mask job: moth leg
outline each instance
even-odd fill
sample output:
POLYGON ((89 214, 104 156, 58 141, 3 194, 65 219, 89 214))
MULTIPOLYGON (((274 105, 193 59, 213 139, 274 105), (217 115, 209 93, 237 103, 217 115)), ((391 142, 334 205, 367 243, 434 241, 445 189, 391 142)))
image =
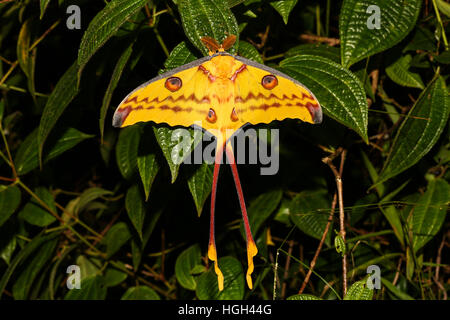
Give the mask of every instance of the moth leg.
POLYGON ((218 264, 217 253, 215 241, 214 219, 215 209, 216 191, 220 166, 223 154, 224 146, 221 138, 217 137, 217 142, 215 158, 215 162, 213 176, 213 180, 211 196, 211 203, 210 226, 210 233, 208 249, 208 258, 214 262, 215 273, 217 274, 219 291, 222 291, 224 287, 224 278, 223 274, 220 269, 218 264))
POLYGON ((245 202, 235 161, 233 150, 230 141, 226 145, 226 155, 229 160, 238 195, 240 205, 243 217, 244 224, 247 243, 247 249, 248 267, 246 277, 247 283, 249 288, 252 289, 252 280, 251 275, 254 269, 253 257, 257 254, 258 251, 255 243, 253 239, 247 214, 245 202))

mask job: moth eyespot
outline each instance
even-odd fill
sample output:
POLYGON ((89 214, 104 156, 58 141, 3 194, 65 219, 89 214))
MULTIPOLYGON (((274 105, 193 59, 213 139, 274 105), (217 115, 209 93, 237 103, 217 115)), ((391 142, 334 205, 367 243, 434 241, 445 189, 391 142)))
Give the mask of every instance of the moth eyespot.
POLYGON ((169 77, 165 82, 165 87, 169 90, 173 92, 174 92, 180 89, 182 85, 182 81, 180 78, 176 77, 169 77))
POLYGON ((234 108, 233 108, 232 112, 230 116, 231 120, 234 122, 238 121, 239 118, 238 117, 234 108))
POLYGON ((272 75, 267 75, 263 77, 261 83, 264 88, 270 90, 277 86, 278 82, 276 76, 272 75))
POLYGON ((206 118, 207 121, 211 123, 215 123, 217 119, 217 117, 214 110, 211 108, 210 108, 206 118))

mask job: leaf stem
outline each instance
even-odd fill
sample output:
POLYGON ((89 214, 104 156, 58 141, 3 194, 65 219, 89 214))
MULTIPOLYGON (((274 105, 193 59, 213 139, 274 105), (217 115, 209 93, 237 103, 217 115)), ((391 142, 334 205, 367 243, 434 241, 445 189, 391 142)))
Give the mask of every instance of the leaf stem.
POLYGON ((445 29, 442 22, 438 7, 437 8, 436 0, 432 0, 434 9, 436 14, 437 19, 441 29, 442 35, 443 40, 446 52, 449 48, 449 47, 445 32, 445 29))

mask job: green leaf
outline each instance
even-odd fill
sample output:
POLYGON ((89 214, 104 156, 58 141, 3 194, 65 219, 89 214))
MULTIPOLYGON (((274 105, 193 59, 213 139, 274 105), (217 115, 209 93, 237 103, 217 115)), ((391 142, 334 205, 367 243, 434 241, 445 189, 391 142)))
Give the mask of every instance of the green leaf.
POLYGON ((164 64, 164 69, 159 70, 159 74, 169 71, 177 67, 188 63, 193 61, 197 59, 197 57, 191 52, 186 43, 187 42, 181 42, 173 49, 164 64))
POLYGON ((141 179, 145 194, 145 201, 148 201, 149 193, 154 180, 160 168, 160 166, 155 153, 153 151, 148 142, 145 138, 140 140, 140 146, 137 159, 137 163, 141 179))
POLYGON ((80 196, 78 201, 75 206, 73 210, 73 214, 77 215, 83 211, 91 203, 95 200, 103 196, 110 195, 114 194, 111 191, 96 187, 92 187, 85 190, 80 196))
MULTIPOLYGON (((68 128, 61 132, 56 132, 49 137, 49 150, 44 151, 43 159, 43 163, 45 163, 77 145, 79 143, 86 139, 94 137, 94 135, 89 135, 72 128, 68 128)), ((37 128, 28 135, 19 147, 14 161, 18 175, 23 175, 31 171, 39 166, 37 136, 36 138, 37 128)))
POLYGON ((106 246, 106 255, 108 259, 118 251, 132 236, 127 226, 124 222, 118 222, 112 226, 105 236, 102 241, 106 246))
MULTIPOLYGON (((44 227, 49 225, 57 219, 52 215, 44 208, 32 197, 32 200, 25 205, 23 209, 19 212, 18 216, 22 219, 33 225, 44 227)), ((49 208, 56 212, 56 208, 53 196, 46 188, 42 187, 38 187, 34 192, 49 208)))
POLYGON ((412 60, 412 55, 403 56, 386 68, 386 73, 392 81, 402 86, 412 87, 417 88, 423 89, 424 85, 421 79, 419 74, 408 71, 412 60))
POLYGON ((450 101, 444 79, 441 77, 434 78, 421 94, 416 102, 399 128, 390 150, 386 162, 377 182, 377 184, 387 180, 397 175, 415 164, 426 155, 437 141, 448 121, 450 110, 450 101))
MULTIPOLYGON (((277 208, 281 200, 283 194, 282 190, 274 190, 267 192, 260 195, 255 199, 251 202, 248 208, 248 213, 249 221, 253 235, 256 236, 259 230, 262 225, 277 208)), ((241 221, 241 232, 244 236, 244 225, 241 221)))
POLYGON ((80 276, 81 280, 92 277, 97 275, 101 275, 100 266, 101 268, 102 263, 100 260, 92 257, 87 257, 83 255, 79 255, 76 260, 76 266, 77 264, 80 268, 80 276))
POLYGON ((89 60, 93 56, 97 50, 101 48, 109 38, 115 34, 122 24, 124 24, 130 17, 136 13, 146 4, 148 0, 112 0, 92 19, 81 40, 80 47, 78 53, 78 59, 77 63, 78 67, 78 79, 80 78, 82 71, 89 60))
MULTIPOLYGON (((320 240, 325 230, 328 220, 330 201, 327 196, 329 191, 323 190, 319 190, 317 191, 304 191, 295 196, 290 205, 290 218, 295 225, 306 234, 316 239, 320 240)), ((325 245, 330 246, 330 231, 325 240, 325 245)))
POLYGON ((214 165, 206 163, 204 163, 196 169, 194 173, 188 180, 188 186, 194 200, 198 215, 199 216, 201 215, 204 204, 211 192, 213 175, 214 165))
POLYGON ((444 222, 447 214, 447 209, 450 196, 450 185, 443 179, 432 179, 429 183, 426 191, 420 198, 412 213, 412 218, 413 244, 414 252, 416 252, 420 249, 438 233, 444 222))
POLYGON ((16 186, 8 186, 0 185, 0 226, 4 224, 14 212, 20 204, 21 198, 21 193, 20 189, 16 186))
POLYGON ((43 16, 50 1, 51 0, 40 0, 40 18, 42 21, 43 16))
POLYGON ((69 290, 67 294, 65 295, 64 300, 104 300, 106 297, 107 289, 104 283, 104 280, 102 276, 93 276, 82 280, 80 286, 82 287, 79 289, 75 289, 69 290))
POLYGON ((119 81, 123 71, 131 55, 133 48, 133 43, 131 43, 122 54, 118 60, 114 69, 109 83, 104 96, 100 112, 99 127, 100 128, 101 140, 103 143, 104 129, 104 125, 106 116, 110 103, 113 93, 119 81))
POLYGON ((39 162, 42 166, 43 160, 43 150, 44 144, 50 132, 65 109, 77 94, 76 79, 77 66, 75 62, 64 74, 59 80, 47 101, 41 117, 37 135, 37 142, 39 154, 39 162))
POLYGON ((217 277, 213 269, 213 268, 202 274, 198 279, 196 293, 198 299, 203 300, 242 300, 244 296, 244 275, 242 266, 238 260, 232 257, 224 257, 219 259, 219 265, 224 277, 224 287, 223 291, 219 291, 218 286, 217 277))
MULTIPOLYGON (((207 36, 217 40, 220 44, 229 35, 234 35, 239 38, 238 25, 236 19, 229 8, 226 1, 204 0, 180 0, 178 6, 178 7, 185 33, 189 39, 204 55, 208 55, 208 50, 200 40, 203 37, 207 36)), ((228 50, 235 55, 237 48, 238 38, 236 44, 228 50)))
POLYGON ((48 262, 52 257, 59 239, 54 239, 46 242, 42 245, 37 253, 32 257, 27 266, 21 273, 18 277, 12 288, 13 297, 17 300, 22 300, 27 299, 30 289, 33 288, 33 282, 39 274, 41 270, 48 262))
MULTIPOLYGON (((113 287, 118 285, 124 281, 125 281, 128 276, 129 275, 125 272, 111 265, 112 266, 108 267, 104 273, 104 283, 106 287, 113 287)), ((117 262, 123 269, 127 269, 126 268, 125 264, 121 262, 117 262)))
POLYGON ((288 22, 288 19, 291 12, 295 6, 297 4, 298 0, 283 0, 281 1, 276 1, 270 2, 270 4, 282 17, 285 24, 289 23, 288 22))
POLYGON ((151 288, 147 286, 135 286, 137 287, 132 287, 128 288, 121 298, 121 300, 160 300, 160 298, 158 294, 151 288))
POLYGON ((348 290, 346 296, 345 294, 344 300, 372 300, 373 294, 373 289, 368 288, 366 284, 367 280, 366 279, 364 280, 358 281, 353 284, 348 290))
POLYGON ((413 298, 399 289, 395 286, 388 280, 383 277, 381 277, 381 281, 385 287, 397 297, 402 300, 414 300, 414 298, 413 298))
POLYGON ((157 141, 168 163, 172 178, 171 182, 174 183, 178 175, 179 168, 182 162, 195 148, 201 141, 201 133, 197 130, 180 128, 174 130, 168 127, 163 126, 159 127, 154 127, 154 133, 157 141), (189 133, 189 135, 185 135, 185 133, 189 133))
POLYGON ((142 127, 139 125, 134 125, 121 129, 116 147, 116 158, 118 167, 122 175, 126 179, 131 179, 136 171, 137 165, 138 149, 141 136, 142 132, 142 127))
POLYGON ((294 295, 287 298, 287 300, 324 300, 316 296, 308 294, 296 294, 298 295, 294 295))
POLYGON ((396 0, 382 0, 375 2, 371 0, 344 0, 339 17, 339 27, 341 43, 341 53, 342 65, 347 68, 351 65, 365 58, 387 49, 398 43, 412 30, 416 23, 421 8, 422 0, 411 0, 406 3, 396 0), (368 28, 373 24, 376 11, 368 11, 370 5, 376 5, 380 10, 380 28, 368 28))
POLYGON ((256 48, 251 44, 245 41, 239 41, 239 44, 238 55, 246 58, 264 65, 264 62, 261 56, 256 48))
POLYGON ((319 101, 326 115, 354 130, 367 142, 368 106, 363 86, 357 77, 351 72, 340 65, 328 59, 316 56, 306 55, 302 56, 296 56, 283 60, 280 64, 280 70, 299 81, 311 90, 319 101))
POLYGON ((201 263, 201 252, 199 244, 195 244, 185 250, 177 257, 175 267, 175 272, 177 280, 181 286, 189 290, 195 290, 197 286, 197 283, 195 278, 191 272, 193 268, 201 263))
POLYGON ((443 0, 436 0, 436 4, 439 9, 439 11, 446 15, 448 17, 450 17, 450 4, 448 3, 443 0))
POLYGON ((292 57, 298 55, 307 55, 320 56, 331 60, 337 63, 340 63, 340 49, 338 48, 322 44, 302 44, 289 49, 285 54, 286 57, 292 57))
POLYGON ((139 236, 142 240, 142 230, 144 222, 146 211, 144 202, 138 185, 134 183, 128 190, 126 195, 125 204, 126 209, 129 217, 139 236))
POLYGON ((14 258, 6 270, 3 274, 0 280, 0 299, 8 282, 14 272, 19 265, 31 254, 44 243, 51 240, 60 234, 57 231, 44 237, 42 232, 25 245, 25 246, 14 258))

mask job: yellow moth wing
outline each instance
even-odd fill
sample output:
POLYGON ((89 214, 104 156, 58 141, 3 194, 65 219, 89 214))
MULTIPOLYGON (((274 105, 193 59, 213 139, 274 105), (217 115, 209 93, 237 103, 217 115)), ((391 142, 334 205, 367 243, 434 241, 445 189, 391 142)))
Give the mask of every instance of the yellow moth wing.
POLYGON ((241 121, 252 124, 265 123, 269 123, 275 120, 283 120, 289 118, 299 119, 306 122, 313 123, 320 123, 322 120, 322 110, 319 102, 315 96, 302 84, 296 80, 276 70, 241 57, 236 57, 237 60, 243 63, 241 70, 236 76, 235 83, 236 101, 236 111, 241 121), (262 83, 265 76, 273 76, 277 84, 272 88, 265 88, 262 83))
POLYGON ((208 80, 207 76, 198 68, 211 57, 206 57, 162 74, 138 87, 125 98, 120 104, 116 110, 113 119, 113 126, 118 127, 124 127, 140 122, 152 121, 156 123, 166 123, 171 126, 190 126, 201 120, 203 128, 209 124, 203 122, 209 110, 211 91, 212 87, 208 80), (166 81, 172 78, 176 78, 180 80, 180 85, 179 89, 172 91, 167 88, 166 81))

